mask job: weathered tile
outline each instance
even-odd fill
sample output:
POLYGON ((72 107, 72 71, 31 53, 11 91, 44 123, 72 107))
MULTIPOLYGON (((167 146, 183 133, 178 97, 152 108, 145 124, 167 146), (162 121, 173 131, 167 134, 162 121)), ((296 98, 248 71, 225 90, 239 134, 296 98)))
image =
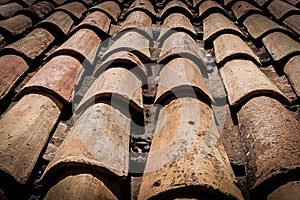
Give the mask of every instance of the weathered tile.
POLYGON ((253 62, 246 60, 233 60, 226 63, 219 71, 224 83, 225 88, 227 92, 228 100, 230 105, 234 107, 239 107, 251 99, 257 96, 271 96, 283 102, 287 103, 288 99, 284 95, 271 81, 253 62))
POLYGON ((235 183, 236 181, 227 156, 223 146, 220 142, 218 133, 215 124, 213 113, 210 107, 197 99, 189 98, 181 98, 172 101, 161 109, 159 115, 156 129, 152 142, 141 185, 138 199, 174 199, 178 197, 187 198, 206 197, 208 191, 210 195, 208 199, 231 199, 243 199, 241 193, 235 183))
POLYGON ((212 96, 202 76, 201 72, 198 67, 195 63, 187 59, 183 58, 176 58, 171 61, 164 66, 159 75, 159 80, 157 90, 155 104, 163 104, 171 100, 171 96, 174 96, 174 98, 178 98, 186 96, 194 98, 198 98, 209 103, 213 100, 212 96))
POLYGON ((54 5, 53 5, 49 2, 45 1, 41 1, 29 7, 23 9, 22 11, 18 12, 19 13, 24 13, 24 15, 33 16, 33 15, 39 19, 43 19, 50 11, 54 9, 54 5))
POLYGON ((116 23, 121 12, 121 10, 119 6, 116 2, 112 1, 107 1, 100 3, 90 8, 88 11, 97 11, 95 10, 101 11, 105 13, 111 17, 114 23, 116 23))
POLYGON ((53 34, 56 34, 62 37, 68 34, 71 28, 73 23, 73 19, 70 16, 70 15, 62 11, 56 11, 37 25, 36 27, 41 27, 43 28, 52 27, 48 30, 50 31, 50 29, 53 31, 53 34))
POLYGON ((214 40, 213 45, 214 43, 214 49, 216 62, 221 66, 229 60, 233 59, 234 58, 241 58, 243 57, 251 60, 257 64, 260 65, 260 61, 259 59, 245 42, 238 36, 230 34, 223 34, 214 40))
POLYGON ((300 51, 300 43, 294 40, 285 34, 283 33, 278 32, 274 32, 266 36, 262 39, 263 43, 270 54, 275 61, 279 61, 295 53, 299 53, 300 51))
POLYGON ((18 11, 24 8, 19 4, 14 2, 11 3, 5 4, 0 6, 0 18, 1 20, 6 19, 11 17, 18 11))
POLYGON ((99 11, 95 11, 90 13, 89 13, 81 23, 75 28, 74 32, 75 32, 79 29, 86 28, 90 29, 97 33, 101 38, 101 36, 103 37, 107 35, 109 31, 111 22, 111 19, 104 13, 99 11))
POLYGON ((189 35, 183 32, 176 32, 171 35, 164 41, 162 45, 161 50, 159 57, 158 62, 163 63, 168 63, 166 62, 174 57, 181 57, 191 59, 196 63, 200 63, 198 64, 200 65, 202 61, 199 56, 199 50, 197 45, 194 39, 189 35))
POLYGON ((269 192, 282 184, 282 180, 288 181, 293 179, 295 173, 299 166, 300 150, 299 152, 300 137, 299 133, 300 125, 288 110, 279 102, 271 98, 262 96, 262 97, 253 98, 244 105, 238 113, 239 127, 246 156, 246 171, 249 188, 255 198, 264 198, 258 194, 269 192))
POLYGON ((140 10, 147 13, 147 14, 153 18, 157 17, 156 16, 156 12, 151 2, 152 1, 146 0, 135 0, 126 11, 125 16, 132 12, 136 10, 140 10))
POLYGON ((60 111, 56 104, 49 98, 42 95, 34 94, 26 95, 6 113, 0 120, 0 134, 1 138, 0 149, 0 169, 6 173, 11 175, 18 182, 22 184, 26 183, 34 167, 43 148, 47 142, 49 135, 53 128, 59 116, 60 111))
POLYGON ((165 40, 166 37, 168 37, 168 35, 164 35, 168 32, 169 32, 169 28, 171 32, 173 32, 177 30, 179 31, 183 31, 191 35, 191 36, 195 36, 196 34, 196 32, 189 18, 184 15, 180 13, 172 13, 174 14, 170 14, 164 21, 160 34, 158 38, 158 41, 163 40, 165 40))
POLYGON ((73 99, 74 95, 74 86, 77 82, 82 72, 83 67, 79 61, 71 56, 66 56, 62 55, 53 58, 40 69, 30 80, 22 89, 19 93, 21 95, 39 91, 39 94, 51 95, 55 100, 61 104, 63 104, 67 102, 71 103, 73 99))
POLYGON ((256 7, 246 1, 238 1, 231 8, 234 14, 237 19, 242 21, 248 16, 251 14, 258 13, 262 13, 262 11, 256 7))
POLYGON ((199 14, 203 20, 205 18, 212 13, 219 12, 225 14, 227 13, 225 11, 216 1, 210 0, 206 1, 205 1, 200 5, 199 10, 199 14))
POLYGON ((294 15, 292 15, 286 18, 286 19, 282 22, 294 31, 299 35, 300 35, 300 14, 296 15, 298 14, 294 15))
POLYGON ((93 176, 89 174, 77 174, 79 175, 68 176, 62 180, 60 181, 49 190, 46 195, 44 199, 47 200, 51 200, 59 198, 62 199, 69 199, 67 200, 75 199, 79 200, 90 199, 98 199, 117 200, 117 198, 107 187, 103 182, 94 176, 93 176))
POLYGON ((2 49, 6 44, 5 38, 0 34, 0 49, 2 49))
POLYGON ((291 181, 279 187, 275 190, 269 195, 268 194, 267 200, 296 200, 299 198, 300 194, 300 181, 291 181))
POLYGON ((32 60, 39 56, 53 43, 55 39, 53 35, 48 32, 47 30, 40 28, 36 28, 28 34, 23 38, 5 47, 3 50, 13 50, 21 54, 22 55, 26 56, 27 59, 32 60))
POLYGON ((55 9, 56 10, 62 10, 68 12, 66 13, 73 15, 71 16, 78 20, 79 19, 83 16, 82 15, 87 9, 82 3, 78 2, 72 2, 67 4, 66 4, 55 9))
POLYGON ((270 1, 272 0, 252 0, 255 2, 261 7, 265 6, 264 5, 270 1))
POLYGON ((13 36, 21 34, 30 28, 31 28, 32 24, 32 20, 26 16, 21 14, 8 19, 0 21, 0 29, 2 33, 6 35, 5 38, 8 40, 12 38, 13 36))
POLYGON ((37 2, 37 0, 22 0, 22 2, 24 2, 29 6, 30 6, 37 2))
POLYGON ((118 51, 127 51, 131 52, 139 57, 142 61, 146 61, 150 59, 151 56, 150 51, 150 42, 148 38, 147 38, 143 35, 137 32, 133 31, 127 31, 119 37, 109 48, 103 56, 102 58, 103 60, 105 59, 112 54, 118 51))
POLYGON ((297 95, 300 97, 300 56, 298 55, 299 56, 295 56, 289 60, 286 64, 284 68, 284 71, 294 89, 297 95))
POLYGON ((231 21, 226 17, 222 14, 218 13, 213 13, 203 20, 203 40, 206 41, 212 41, 217 37, 222 34, 227 33, 234 33, 239 35, 243 37, 243 35, 241 31, 236 27, 232 21, 231 21))
POLYGON ((67 2, 69 0, 51 0, 54 2, 58 5, 61 5, 67 2))
POLYGON ((233 3, 234 3, 235 0, 224 0, 224 2, 223 2, 225 6, 229 6, 233 3))
POLYGON ((168 3, 161 12, 160 18, 162 19, 162 22, 169 14, 178 12, 179 13, 185 14, 188 18, 192 18, 193 17, 193 13, 190 10, 186 4, 179 0, 172 0, 168 2, 168 3))
POLYGON ((1 65, 0 70, 0 100, 4 98, 7 93, 11 90, 16 82, 22 77, 29 67, 25 61, 20 57, 15 55, 5 55, 0 57, 0 61, 1 65))
POLYGON ((245 19, 243 23, 247 30, 254 39, 260 39, 271 32, 278 31, 287 31, 283 27, 279 25, 275 22, 260 14, 253 14, 245 19))
POLYGON ((119 66, 121 67, 110 68, 105 71, 99 76, 88 90, 83 98, 77 108, 78 112, 80 112, 86 108, 92 105, 96 102, 102 99, 103 101, 110 97, 109 101, 117 106, 123 105, 125 103, 128 108, 130 106, 139 112, 143 109, 142 96, 142 81, 130 70, 123 68, 125 67, 119 66))
POLYGON ((101 40, 93 30, 87 29, 83 28, 85 29, 80 29, 75 33, 64 43, 51 54, 51 57, 61 54, 71 54, 78 59, 82 61, 86 60, 91 64, 93 64, 99 47, 100 45, 101 40))
POLYGON ((120 198, 120 189, 125 178, 128 174, 129 160, 130 125, 131 121, 132 120, 117 109, 105 103, 97 103, 88 108, 79 118, 71 129, 63 143, 56 153, 55 157, 51 161, 45 170, 42 181, 46 185, 50 184, 60 176, 64 175, 65 170, 71 170, 75 173, 84 167, 87 172, 92 172, 102 178, 109 180, 116 190, 115 195, 120 198))
POLYGON ((293 13, 297 12, 296 13, 300 14, 300 10, 293 6, 288 3, 281 0, 274 0, 268 5, 267 9, 268 9, 270 13, 274 15, 276 19, 280 20, 284 20, 291 12, 293 13))
POLYGON ((2 5, 6 4, 10 2, 10 0, 0 0, 0 5, 2 5))
POLYGON ((300 3, 300 0, 285 0, 292 5, 297 6, 299 7, 300 3))

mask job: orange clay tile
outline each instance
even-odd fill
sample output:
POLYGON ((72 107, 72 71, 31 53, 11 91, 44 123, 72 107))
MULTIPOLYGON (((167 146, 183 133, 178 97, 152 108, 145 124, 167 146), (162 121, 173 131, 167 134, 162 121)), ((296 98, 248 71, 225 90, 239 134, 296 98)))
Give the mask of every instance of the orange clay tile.
POLYGON ((187 96, 194 98, 200 98, 200 99, 210 103, 213 99, 209 90, 206 85, 206 84, 198 67, 195 63, 187 59, 183 58, 177 58, 172 60, 163 67, 159 75, 159 79, 156 97, 155 104, 163 104, 167 102, 173 98, 178 98, 182 97, 187 96))
POLYGON ((72 17, 73 17, 78 20, 78 19, 82 17, 83 12, 85 12, 87 10, 85 6, 82 3, 78 2, 73 2, 66 4, 59 7, 54 10, 59 10, 66 11, 67 13, 72 15, 72 17))
POLYGON ((0 100, 4 98, 7 93, 11 90, 16 82, 22 77, 29 67, 26 63, 21 57, 14 55, 5 55, 0 57, 1 68, 0 69, 0 100))
POLYGON ((244 21, 245 18, 251 14, 258 13, 262 13, 262 11, 256 7, 246 1, 238 1, 231 8, 235 16, 238 20, 244 21))
POLYGON ((270 13, 274 15, 276 19, 280 20, 284 20, 290 13, 296 13, 300 14, 300 10, 297 8, 293 6, 288 3, 281 0, 274 0, 268 5, 267 9, 268 9, 270 13))
POLYGON ((277 101, 271 98, 262 96, 262 97, 253 98, 242 107, 238 114, 239 127, 244 147, 245 147, 246 163, 246 173, 248 177, 247 183, 249 186, 250 193, 254 196, 258 196, 260 193, 262 198, 266 193, 271 191, 282 184, 281 180, 285 180, 287 182, 293 180, 294 175, 299 167, 299 161, 300 153, 299 149, 300 137, 299 133, 300 125, 289 111, 281 104, 277 101))
POLYGON ((126 16, 130 13, 136 10, 140 10, 146 13, 153 18, 156 17, 156 11, 155 11, 153 6, 150 0, 135 0, 130 6, 125 13, 125 17, 126 16))
POLYGON ((21 34, 30 28, 31 28, 32 24, 32 20, 26 16, 22 14, 18 15, 8 19, 0 21, 0 28, 1 32, 6 35, 5 38, 7 39, 11 39, 13 36, 21 34))
POLYGON ((300 35, 300 14, 295 14, 297 15, 292 15, 286 18, 286 19, 282 22, 286 25, 299 35, 300 35))
POLYGON ((58 197, 64 199, 102 199, 117 200, 117 198, 107 187, 101 180, 90 174, 79 174, 75 175, 71 175, 61 180, 49 190, 44 198, 46 200, 52 200, 57 198, 58 197))
POLYGON ((74 95, 74 86, 77 82, 82 72, 83 67, 79 61, 71 56, 66 56, 62 55, 53 58, 40 69, 30 80, 22 89, 19 94, 37 93, 52 97, 53 101, 58 102, 58 104, 63 104, 67 102, 69 103, 72 102, 74 95))
POLYGON ((288 99, 284 95, 271 81, 253 62, 246 60, 233 60, 226 63, 220 70, 220 74, 223 80, 225 88, 227 92, 228 100, 230 105, 234 107, 239 107, 251 99, 257 96, 271 96, 285 103, 288 103, 288 99))
POLYGON ((34 60, 36 58, 42 54, 54 41, 55 40, 54 36, 50 34, 47 30, 40 28, 36 28, 28 34, 23 38, 7 46, 3 49, 3 51, 7 50, 8 51, 14 51, 30 61, 34 60))
POLYGON ((268 18, 260 14, 253 14, 246 18, 243 23, 250 35, 256 40, 256 39, 260 39, 271 32, 278 31, 280 31, 287 32, 285 28, 279 25, 275 22, 268 18))
POLYGON ((16 13, 23 13, 25 15, 32 16, 32 18, 37 17, 38 19, 39 20, 44 18, 50 11, 54 9, 54 6, 49 2, 45 1, 41 1, 37 3, 18 12, 16 13))
POLYGON ((224 9, 216 2, 211 0, 207 0, 209 1, 205 1, 200 5, 199 10, 199 14, 202 19, 206 18, 206 17, 212 13, 218 12, 226 15, 226 13, 224 9))
POLYGON ((0 6, 0 18, 1 20, 6 19, 11 17, 18 11, 24 8, 20 5, 20 4, 12 2, 12 3, 5 4, 0 6))
POLYGON ((284 68, 284 71, 294 89, 296 94, 299 96, 300 96, 300 55, 297 55, 290 59, 286 64, 284 68))
POLYGON ((270 54, 275 61, 279 61, 294 54, 299 54, 300 52, 300 43, 294 40, 285 34, 283 33, 278 32, 274 32, 266 36, 262 39, 263 43, 270 54))
POLYGON ((145 36, 149 37, 150 33, 151 34, 148 30, 152 25, 152 20, 150 16, 144 12, 142 11, 133 11, 128 15, 126 19, 122 25, 120 29, 120 31, 123 31, 131 29, 139 29, 144 31, 145 32, 146 32, 145 36))
POLYGON ((101 11, 105 13, 112 18, 113 22, 116 23, 121 12, 120 6, 115 2, 113 1, 107 1, 100 3, 92 7, 88 10, 89 12, 96 11, 96 10, 101 11))
POLYGON ((127 109, 130 105, 134 109, 139 112, 143 109, 142 98, 142 81, 131 71, 121 66, 119 67, 110 68, 105 71, 96 79, 92 85, 88 90, 83 98, 77 108, 78 112, 80 112, 95 103, 95 101, 101 101, 107 100, 108 97, 112 97, 109 101, 117 106, 123 105, 121 104, 126 102, 127 109))
POLYGON ((188 9, 187 5, 181 1, 177 0, 172 0, 168 2, 168 3, 164 8, 161 13, 160 19, 161 17, 162 21, 169 15, 169 14, 178 12, 179 13, 185 14, 188 18, 192 18, 193 16, 192 12, 188 9))
POLYGON ((96 56, 96 54, 100 45, 101 40, 93 30, 87 29, 83 28, 85 29, 80 29, 76 32, 64 43, 51 54, 51 57, 61 54, 68 54, 73 56, 78 59, 82 62, 85 60, 88 61, 89 64, 93 64, 96 56))
POLYGON ((0 149, 0 170, 12 176, 18 183, 22 184, 26 183, 37 161, 42 150, 46 144, 50 133, 59 117, 60 111, 56 104, 49 98, 42 95, 35 94, 31 94, 25 96, 6 113, 0 120, 0 134, 1 138, 0 149))
POLYGON ((219 13, 215 13, 208 16, 208 17, 204 19, 203 24, 203 40, 206 41, 212 41, 217 37, 222 34, 227 33, 234 33, 243 37, 243 35, 241 31, 235 26, 233 22, 223 15, 219 13))
POLYGON ((258 65, 260 65, 260 61, 259 59, 245 42, 238 36, 230 34, 223 34, 214 40, 213 45, 214 43, 214 49, 216 62, 221 66, 229 60, 233 59, 234 58, 246 58, 253 61, 254 62, 258 65))
POLYGON ((191 198, 206 197, 207 193, 211 194, 208 199, 235 199, 239 200, 243 199, 240 191, 235 184, 236 180, 232 170, 227 156, 223 146, 219 140, 219 135, 217 131, 212 110, 208 105, 194 98, 180 98, 172 101, 161 109, 158 117, 157 124, 147 161, 139 193, 139 199, 162 199, 191 198))

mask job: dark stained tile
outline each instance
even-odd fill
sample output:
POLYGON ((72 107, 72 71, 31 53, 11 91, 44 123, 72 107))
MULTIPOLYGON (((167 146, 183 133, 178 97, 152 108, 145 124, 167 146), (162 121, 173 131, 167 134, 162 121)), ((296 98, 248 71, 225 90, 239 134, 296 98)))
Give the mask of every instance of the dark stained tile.
POLYGON ((5 39, 8 40, 12 39, 11 37, 21 34, 30 28, 31 28, 32 24, 32 20, 28 17, 24 15, 20 14, 8 19, 0 21, 0 29, 3 34, 4 36, 5 34, 5 39))
POLYGON ((101 100, 105 100, 110 96, 112 97, 111 104, 121 104, 115 106, 120 106, 123 101, 129 106, 129 105, 137 111, 139 112, 143 109, 142 96, 142 82, 132 71, 120 66, 121 67, 110 68, 105 71, 99 76, 88 90, 83 98, 77 108, 78 112, 80 112, 88 107, 92 105, 97 101, 101 100))
POLYGON ((66 11, 67 13, 72 15, 73 18, 77 20, 81 18, 83 13, 88 9, 81 3, 79 2, 70 2, 72 3, 65 4, 55 9, 55 10, 59 10, 66 11))
POLYGON ((284 183, 280 180, 284 180, 287 182, 292 179, 296 169, 299 165, 299 160, 300 154, 299 150, 300 134, 299 136, 300 125, 287 109, 277 101, 271 98, 262 96, 262 97, 253 98, 242 107, 238 114, 239 127, 242 139, 246 157, 246 168, 247 180, 250 191, 255 198, 264 198, 264 193, 269 192, 284 183))
POLYGON ((7 93, 11 90, 16 82, 22 77, 29 67, 25 61, 20 57, 15 55, 5 55, 0 57, 1 68, 0 69, 0 100, 4 98, 7 93))
POLYGON ((246 60, 233 60, 226 63, 220 70, 220 74, 223 80, 225 88, 227 92, 228 100, 230 105, 234 107, 239 107, 251 99, 257 96, 271 96, 285 103, 289 102, 285 96, 257 66, 253 62, 246 60))
POLYGON ((161 13, 160 19, 161 17, 162 21, 169 15, 169 14, 178 12, 179 13, 185 14, 188 18, 192 18, 193 17, 193 13, 191 12, 186 4, 186 3, 183 2, 179 0, 172 0, 168 2, 168 3, 164 8, 161 13))
POLYGON ((186 198, 196 198, 200 196, 206 196, 207 193, 202 193, 202 189, 206 187, 205 191, 209 191, 211 199, 223 198, 224 199, 243 199, 240 191, 235 184, 236 180, 232 170, 227 156, 223 146, 219 140, 219 135, 217 131, 212 110, 209 106, 198 100, 193 98, 181 98, 172 101, 161 109, 158 118, 156 130, 152 142, 141 185, 138 199, 176 199, 177 197, 186 198))
POLYGON ((5 4, 10 3, 11 0, 0 0, 0 5, 4 5, 5 4))
POLYGON ((273 0, 267 7, 270 13, 274 15, 276 19, 280 20, 284 20, 290 13, 296 13, 300 14, 300 10, 286 2, 281 0, 273 0))
POLYGON ((286 19, 282 22, 286 25, 299 35, 300 35, 300 14, 295 14, 297 15, 292 15, 286 18, 286 19))
POLYGON ((127 10, 125 14, 126 17, 129 13, 130 13, 136 10, 140 10, 146 13, 153 18, 157 17, 156 16, 156 12, 151 2, 152 1, 146 0, 135 0, 130 6, 127 10))
POLYGON ((39 0, 23 0, 21 1, 25 3, 29 6, 30 6, 37 2, 39 0))
POLYGON ((149 31, 149 27, 150 29, 152 25, 152 20, 150 16, 144 12, 142 11, 133 11, 128 15, 126 19, 122 25, 120 29, 120 31, 123 31, 131 29, 139 29, 142 31, 140 32, 145 32, 145 36, 150 37, 151 33, 151 28, 149 31))
POLYGON ((279 61, 294 54, 299 54, 300 50, 300 43, 294 40, 285 34, 280 32, 275 32, 266 36, 262 39, 263 43, 270 54, 275 61, 279 61))
POLYGON ((203 39, 205 42, 210 41, 212 41, 217 37, 222 34, 227 33, 234 33, 243 37, 243 35, 241 31, 235 26, 233 22, 223 15, 219 13, 213 13, 203 20, 203 39))
POLYGON ((299 7, 300 5, 300 0, 285 0, 292 5, 299 7))
POLYGON ((64 43, 51 54, 51 57, 62 54, 68 54, 73 56, 83 62, 85 60, 92 65, 94 62, 101 40, 95 32, 89 29, 83 28, 85 29, 80 29, 76 32, 64 43))
POLYGON ((114 23, 116 23, 121 12, 121 8, 120 7, 116 2, 112 1, 107 1, 100 3, 92 7, 88 10, 89 12, 96 11, 101 11, 105 13, 111 17, 114 23))
POLYGON ((183 58, 177 58, 172 60, 163 67, 159 75, 159 79, 155 103, 158 104, 163 104, 167 102, 173 98, 178 98, 182 97, 187 96, 194 98, 199 98, 204 101, 210 103, 213 99, 211 94, 202 76, 201 72, 198 67, 195 63, 187 59, 183 58))
POLYGON ((54 5, 53 5, 49 2, 45 1, 41 1, 37 3, 18 12, 18 13, 23 14, 29 16, 33 16, 30 18, 37 18, 37 20, 43 19, 47 14, 49 12, 54 9, 54 5))
POLYGON ((18 11, 24 8, 19 4, 14 2, 11 3, 5 4, 0 6, 0 18, 1 20, 6 19, 11 17, 18 11))
POLYGON ((213 13, 214 13, 218 12, 226 15, 226 13, 224 9, 215 1, 211 0, 207 0, 209 1, 205 1, 200 5, 199 10, 199 14, 202 19, 206 18, 209 15, 213 13))
POLYGON ((258 13, 264 13, 261 10, 251 4, 246 1, 238 1, 232 6, 232 10, 234 14, 237 19, 242 21, 248 16, 251 14, 258 13))
POLYGON ((214 49, 216 62, 221 66, 229 60, 233 59, 234 58, 246 58, 253 61, 254 62, 258 65, 260 65, 260 61, 259 59, 245 42, 238 36, 230 34, 223 34, 214 40, 213 45, 214 43, 214 49))
POLYGON ((74 86, 76 85, 79 78, 82 72, 83 68, 80 62, 76 59, 70 56, 61 55, 53 58, 40 69, 30 80, 22 89, 19 93, 21 95, 38 92, 46 96, 51 96, 53 100, 59 104, 71 103, 73 99, 74 95, 74 86))
POLYGON ((284 68, 284 71, 294 89, 296 94, 300 97, 300 55, 297 55, 290 59, 286 64, 284 68))
POLYGON ((2 51, 13 51, 20 55, 24 56, 25 60, 27 59, 30 61, 34 60, 36 58, 42 54, 54 41, 55 40, 54 36, 50 34, 47 30, 40 28, 36 28, 28 34, 23 38, 9 45, 2 49, 2 51))
POLYGON ((26 183, 37 161, 42 150, 47 142, 49 135, 53 128, 60 114, 60 111, 56 104, 49 98, 42 95, 35 94, 31 94, 25 96, 6 113, 0 120, 0 133, 1 139, 0 152, 0 169, 14 178, 18 183, 22 184, 26 183))
POLYGON ((46 195, 44 199, 46 200, 50 200, 54 199, 58 197, 64 199, 102 199, 117 200, 117 198, 106 186, 103 182, 94 176, 90 174, 79 174, 77 175, 72 175, 67 177, 60 181, 49 190, 46 195))

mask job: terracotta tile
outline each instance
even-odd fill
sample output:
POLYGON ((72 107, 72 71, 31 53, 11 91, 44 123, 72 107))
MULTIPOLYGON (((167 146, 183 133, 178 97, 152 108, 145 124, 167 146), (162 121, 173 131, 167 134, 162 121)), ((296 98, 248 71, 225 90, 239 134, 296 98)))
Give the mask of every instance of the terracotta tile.
POLYGON ((4 171, 12 176, 18 182, 22 184, 26 183, 34 167, 43 148, 47 142, 49 135, 53 128, 59 116, 60 111, 56 104, 50 99, 42 95, 34 94, 24 96, 24 97, 7 112, 0 120, 0 134, 1 138, 0 149, 0 168, 4 171))
POLYGON ((78 20, 79 19, 83 16, 82 15, 87 9, 82 3, 78 2, 73 2, 66 4, 59 7, 54 10, 60 10, 68 12, 66 13, 73 15, 71 16, 78 20))
POLYGON ((53 43, 55 39, 47 30, 41 28, 37 28, 28 34, 23 38, 5 47, 3 50, 8 50, 8 51, 12 50, 17 52, 22 55, 26 56, 27 59, 32 60, 39 56, 53 43))
POLYGON ((241 31, 235 26, 233 22, 223 15, 219 13, 215 13, 208 16, 208 17, 204 19, 203 24, 203 40, 206 41, 211 41, 213 40, 220 35, 226 33, 235 33, 243 37, 243 35, 241 31))
POLYGON ((25 8, 21 11, 17 13, 24 13, 24 15, 33 15, 39 18, 39 19, 43 19, 47 14, 49 12, 54 9, 54 5, 53 5, 49 2, 45 1, 41 1, 27 8, 25 8))
POLYGON ((187 34, 183 32, 175 32, 164 41, 162 45, 161 50, 159 57, 158 62, 162 63, 166 63, 166 62, 174 57, 181 57, 191 59, 196 63, 202 62, 202 61, 199 56, 199 50, 197 45, 195 41, 192 37, 187 34))
POLYGON ((238 20, 244 21, 245 18, 251 14, 258 13, 262 13, 262 11, 256 7, 246 1, 238 1, 232 6, 232 10, 235 16, 238 20))
POLYGON ((125 66, 123 67, 130 70, 134 73, 142 80, 145 80, 146 78, 147 73, 147 69, 146 67, 136 55, 130 52, 126 51, 118 51, 113 54, 105 59, 101 65, 100 69, 94 74, 99 74, 106 70, 106 69, 117 66, 125 66))
POLYGON ((193 17, 193 13, 191 12, 186 4, 179 0, 171 0, 164 8, 161 13, 160 19, 161 17, 162 21, 169 15, 169 14, 178 12, 179 13, 185 14, 188 18, 192 18, 193 17))
POLYGON ((29 67, 27 64, 21 57, 13 55, 5 55, 0 57, 1 68, 0 69, 0 100, 4 98, 7 93, 11 90, 16 82, 22 77, 29 67))
POLYGON ((190 21, 190 19, 184 15, 179 13, 172 13, 174 14, 170 14, 164 21, 163 26, 162 24, 162 29, 158 38, 158 41, 163 40, 165 40, 168 35, 164 35, 168 32, 169 32, 169 28, 171 32, 175 32, 176 30, 181 31, 183 31, 191 35, 191 36, 195 36, 196 34, 194 27, 190 21))
POLYGON ((64 43, 51 54, 51 57, 61 54, 70 54, 82 61, 87 60, 91 65, 93 64, 96 57, 97 52, 100 45, 101 40, 94 31, 93 31, 89 29, 80 29, 75 33, 64 43))
POLYGON ((299 135, 300 125, 287 109, 277 101, 268 97, 258 97, 251 100, 244 105, 238 114, 239 127, 246 155, 246 171, 249 187, 255 197, 260 198, 259 194, 271 191, 282 184, 281 180, 289 181, 289 180, 293 179, 294 174, 299 166, 299 159, 300 155, 299 148, 300 139, 299 135))
POLYGON ((31 28, 32 24, 32 20, 26 16, 21 14, 19 15, 18 15, 8 19, 0 21, 0 29, 4 32, 2 33, 6 35, 5 38, 9 40, 13 36, 21 34, 30 28, 31 28))
POLYGON ((268 194, 267 200, 282 200, 286 199, 291 200, 297 200, 300 195, 300 181, 291 181, 279 187, 275 190, 269 195, 268 194))
POLYGON ((226 63, 219 71, 224 83, 225 88, 227 93, 229 104, 234 107, 239 107, 251 99, 257 96, 271 96, 283 102, 288 103, 288 99, 284 95, 271 81, 253 62, 246 60, 233 60, 226 63))
POLYGON ((37 91, 41 94, 54 96, 52 97, 61 104, 63 104, 67 102, 70 103, 72 102, 74 95, 74 86, 77 82, 82 72, 83 67, 79 61, 71 56, 66 56, 62 55, 53 58, 40 69, 30 80, 22 89, 19 93, 20 95, 37 92, 37 91))
POLYGON ((62 11, 56 11, 37 25, 36 27, 40 27, 44 28, 51 27, 51 29, 53 32, 53 34, 56 34, 62 37, 68 34, 71 28, 73 23, 73 19, 70 16, 70 15, 62 11))
POLYGON ((20 4, 12 2, 12 3, 5 4, 0 6, 0 19, 3 20, 1 19, 6 19, 11 17, 18 11, 24 8, 20 5, 20 4))
POLYGON ((299 7, 300 3, 300 0, 285 0, 292 5, 297 6, 299 7))
POLYGON ((117 39, 109 48, 103 56, 102 58, 103 60, 105 59, 112 54, 118 51, 126 51, 131 52, 139 57, 142 61, 146 61, 150 59, 151 55, 150 54, 150 43, 149 39, 137 32, 133 31, 127 31, 118 38, 117 39))
POLYGON ((51 0, 54 2, 58 5, 61 5, 67 2, 69 0, 51 0))
POLYGON ((298 55, 299 56, 295 56, 288 61, 284 68, 284 71, 294 89, 297 95, 300 97, 300 56, 298 55))
POLYGON ((156 12, 150 0, 135 0, 130 6, 125 13, 125 16, 132 12, 136 10, 140 10, 146 13, 153 18, 157 17, 156 16, 156 12))
POLYGON ((90 8, 88 11, 101 11, 105 13, 111 17, 114 23, 116 23, 121 12, 120 6, 115 2, 113 1, 106 1, 101 3, 100 3, 90 8))
POLYGON ((142 83, 140 79, 131 71, 120 66, 121 67, 109 68, 99 76, 88 90, 78 106, 76 111, 80 112, 87 107, 94 105, 95 101, 99 101, 99 99, 105 100, 111 96, 109 100, 112 104, 116 104, 116 106, 120 106, 125 103, 127 107, 130 106, 139 112, 143 109, 142 96, 142 83))
POLYGON ((282 22, 294 31, 299 35, 300 35, 300 14, 298 15, 292 15, 286 18, 286 19, 282 22))
POLYGON ((206 17, 212 13, 220 12, 221 13, 226 15, 226 13, 224 9, 216 2, 211 0, 207 0, 209 1, 205 1, 200 5, 199 10, 199 14, 202 19, 206 18, 206 17))
POLYGON ((144 35, 147 37, 151 37, 151 28, 149 31, 149 27, 150 29, 152 25, 152 20, 150 16, 149 15, 142 11, 134 11, 129 14, 126 19, 122 25, 120 29, 120 31, 124 31, 130 29, 139 29, 147 34, 144 35))
POLYGON ((267 3, 272 0, 252 0, 255 2, 260 6, 262 7, 267 3))
POLYGON ((210 195, 211 200, 219 198, 224 199, 243 199, 241 193, 235 184, 235 178, 223 146, 219 140, 219 135, 216 128, 212 111, 210 107, 197 99, 189 98, 183 98, 174 100, 160 110, 158 122, 152 142, 148 158, 139 193, 139 199, 174 199, 178 197, 187 198, 197 198, 208 193, 202 192, 204 188, 210 195))
POLYGON ((25 3, 29 6, 30 6, 37 2, 37 0, 23 0, 21 1, 25 3))
POLYGON ((274 15, 276 19, 280 20, 284 20, 288 15, 291 12, 295 13, 296 11, 299 15, 300 14, 300 10, 286 2, 279 0, 274 0, 268 5, 267 9, 268 9, 270 13, 274 15))
POLYGON ((89 174, 77 174, 79 175, 75 175, 69 176, 60 181, 49 190, 46 195, 44 199, 47 200, 52 200, 57 198, 58 197, 62 199, 102 199, 117 200, 117 198, 106 186, 102 181, 93 176, 89 174))
POLYGON ((260 65, 260 61, 259 59, 245 42, 238 36, 230 34, 224 34, 215 39, 213 43, 214 45, 215 58, 217 63, 221 66, 229 60, 233 59, 234 58, 239 58, 243 57, 251 60, 257 64, 258 65, 260 65))
POLYGON ((260 14, 254 14, 248 17, 247 17, 243 23, 244 25, 247 29, 251 36, 255 39, 260 39, 266 35, 271 32, 278 31, 285 31, 286 33, 286 29, 279 25, 275 22, 260 14))
POLYGON ((130 127, 131 119, 126 116, 117 109, 107 104, 101 103, 97 103, 88 108, 75 122, 75 124, 71 129, 63 143, 56 153, 55 157, 51 161, 45 170, 42 180, 46 185, 54 181, 55 180, 67 170, 78 171, 84 167, 87 173, 90 172, 94 174, 97 173, 99 177, 108 178, 116 190, 114 194, 120 197, 120 189, 125 178, 128 174, 129 157, 130 127))
POLYGON ((290 55, 300 51, 300 43, 294 40, 285 34, 284 33, 276 32, 274 33, 272 33, 266 36, 262 39, 263 43, 270 54, 275 61, 279 61, 285 58, 290 55))
POLYGON ((194 98, 200 98, 205 101, 209 103, 213 100, 212 96, 202 76, 201 72, 198 67, 195 63, 187 59, 183 58, 176 58, 171 61, 164 66, 159 75, 159 80, 157 90, 155 104, 163 104, 171 99, 170 95, 176 98, 184 97, 188 96, 194 98))
POLYGON ((97 11, 95 11, 90 13, 89 13, 81 23, 75 28, 74 32, 78 30, 78 29, 87 28, 92 30, 98 34, 101 37, 107 36, 108 33, 110 28, 111 20, 105 13, 97 11))
POLYGON ((232 5, 230 4, 234 3, 235 0, 224 0, 224 5, 227 6, 232 5))

